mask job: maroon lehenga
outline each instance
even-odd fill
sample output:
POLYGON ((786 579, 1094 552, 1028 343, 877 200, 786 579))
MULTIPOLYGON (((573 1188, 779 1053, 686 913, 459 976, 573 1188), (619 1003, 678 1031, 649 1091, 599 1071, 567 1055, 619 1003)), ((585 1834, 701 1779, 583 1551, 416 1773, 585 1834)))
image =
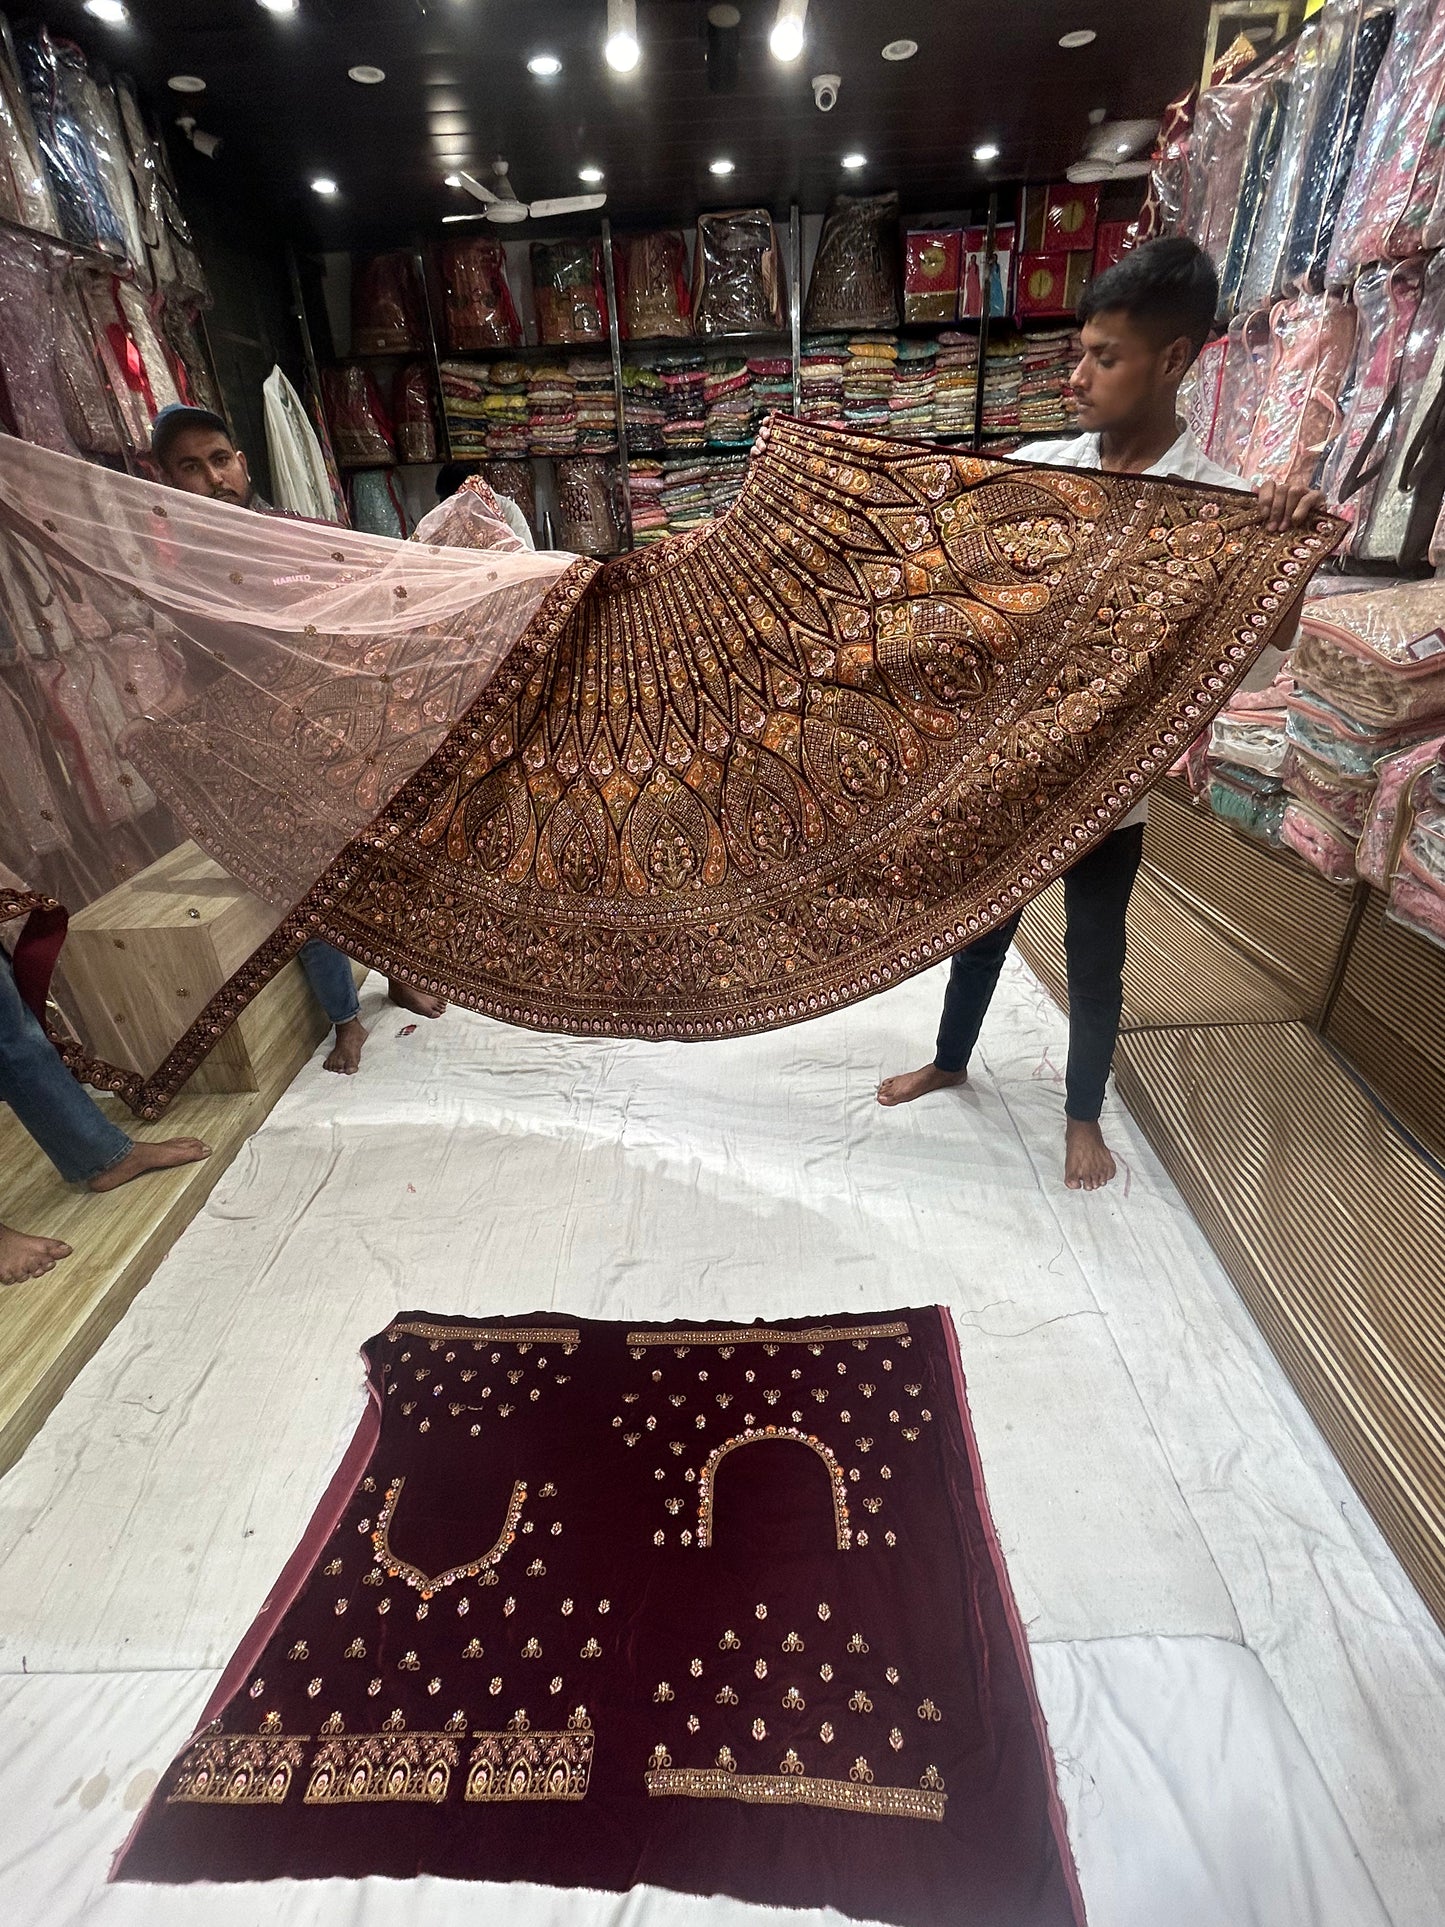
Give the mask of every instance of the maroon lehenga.
POLYGON ((406 1313, 364 1347, 372 1404, 306 1535, 122 1853, 118 1878, 157 1881, 429 1874, 620 1891, 639 1883, 924 1927, 1077 1927, 1083 1915, 1025 1647, 988 1514, 951 1323, 938 1308, 762 1326, 628 1326, 543 1315, 489 1322, 406 1313))

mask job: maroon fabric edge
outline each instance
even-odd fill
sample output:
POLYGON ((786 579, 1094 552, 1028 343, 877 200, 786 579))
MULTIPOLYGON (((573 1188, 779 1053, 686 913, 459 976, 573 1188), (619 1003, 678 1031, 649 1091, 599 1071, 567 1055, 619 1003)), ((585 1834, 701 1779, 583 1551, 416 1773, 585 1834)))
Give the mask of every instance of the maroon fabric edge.
POLYGON ((975 1500, 1021 1674, 1045 1774, 1049 1815, 1077 1927, 1088 1927, 1084 1899, 1057 1784, 1055 1763, 1045 1719, 1037 1692, 1029 1647, 1007 1572, 987 1496, 983 1470, 970 1415, 956 1327, 946 1306, 934 1306, 941 1326, 950 1363, 975 1500))
MULTIPOLYGON (((380 1436, 380 1396, 368 1377, 366 1407, 343 1455, 290 1558, 226 1666, 189 1737, 200 1732, 234 1694, 264 1648, 274 1626, 288 1610, 309 1575, 319 1553, 340 1520, 380 1436)), ((159 1785, 143 1806, 123 1843, 113 1856, 106 1884, 117 1882, 123 1864, 159 1793, 159 1785)))
POLYGON ((47 997, 51 980, 67 932, 68 912, 58 905, 40 905, 32 909, 16 942, 11 961, 18 991, 25 1005, 44 1027, 47 997))

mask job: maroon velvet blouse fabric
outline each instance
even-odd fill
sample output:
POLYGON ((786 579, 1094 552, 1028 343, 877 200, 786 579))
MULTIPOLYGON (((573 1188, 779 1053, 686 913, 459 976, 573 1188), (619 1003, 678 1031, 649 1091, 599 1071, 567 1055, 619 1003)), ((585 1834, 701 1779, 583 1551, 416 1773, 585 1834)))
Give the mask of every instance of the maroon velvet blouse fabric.
POLYGON ((633 1326, 542 1315, 488 1323, 407 1313, 364 1347, 373 1404, 308 1533, 122 1854, 116 1877, 144 1881, 429 1874, 623 1891, 637 1883, 924 1927, 1077 1927, 1083 1916, 1028 1664, 987 1511, 950 1322, 937 1308, 773 1326, 633 1326))

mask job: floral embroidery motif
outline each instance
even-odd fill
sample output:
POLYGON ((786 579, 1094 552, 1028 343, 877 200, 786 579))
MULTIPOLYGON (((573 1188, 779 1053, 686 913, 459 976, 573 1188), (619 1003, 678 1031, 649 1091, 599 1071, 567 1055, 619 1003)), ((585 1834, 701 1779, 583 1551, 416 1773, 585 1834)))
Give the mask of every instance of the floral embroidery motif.
POLYGON ((942 1714, 931 1698, 925 1698, 917 1710, 919 1719, 930 1722, 938 1722, 942 1720, 942 1714))
POLYGON ((183 1751, 175 1770, 175 1782, 167 1797, 168 1803, 243 1805, 276 1805, 285 1800, 304 1757, 305 1743, 301 1738, 209 1733, 196 1737, 183 1751))
POLYGON ((586 1796, 593 1757, 594 1735, 584 1707, 576 1709, 565 1730, 478 1732, 469 1761, 465 1797, 470 1802, 579 1801, 586 1796))
POLYGON ((313 1805, 408 1802, 440 1803, 445 1798, 459 1754, 455 1740, 442 1733, 407 1733, 397 1727, 383 1736, 354 1736, 323 1741, 313 1756, 304 1802, 313 1805))

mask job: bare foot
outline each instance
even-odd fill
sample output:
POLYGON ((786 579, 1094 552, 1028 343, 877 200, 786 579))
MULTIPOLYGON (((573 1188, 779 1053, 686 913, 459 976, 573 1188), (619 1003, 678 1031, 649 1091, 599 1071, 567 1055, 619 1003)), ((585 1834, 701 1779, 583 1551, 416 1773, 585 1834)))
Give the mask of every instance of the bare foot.
POLYGON ((324 1070, 348 1076, 354 1075, 359 1068, 363 1047, 369 1034, 358 1017, 336 1025, 334 1045, 324 1062, 324 1070))
POLYGON ((389 997, 391 1002, 415 1014, 431 1019, 439 1018, 448 1008, 446 1002, 435 996, 418 990, 395 979, 389 979, 389 997))
POLYGON ((888 1107, 898 1106, 939 1090, 961 1086, 967 1082, 967 1070, 952 1072, 939 1069, 936 1065, 930 1064, 910 1073, 900 1074, 884 1079, 877 1088, 876 1097, 879 1104, 888 1107))
POLYGON ((1117 1171, 1115 1160, 1106 1143, 1098 1123, 1066 1118, 1066 1135, 1065 1185, 1070 1189, 1092 1191, 1103 1188, 1115 1178, 1117 1171))
POLYGON ((89 1190, 99 1193, 109 1192, 150 1171, 173 1168, 209 1158, 210 1146, 198 1138, 182 1137, 163 1141, 136 1141, 125 1158, 89 1181, 89 1190))
POLYGON ((7 1286, 44 1275, 59 1261, 71 1255, 71 1247, 58 1240, 25 1234, 0 1224, 0 1286, 7 1286))

